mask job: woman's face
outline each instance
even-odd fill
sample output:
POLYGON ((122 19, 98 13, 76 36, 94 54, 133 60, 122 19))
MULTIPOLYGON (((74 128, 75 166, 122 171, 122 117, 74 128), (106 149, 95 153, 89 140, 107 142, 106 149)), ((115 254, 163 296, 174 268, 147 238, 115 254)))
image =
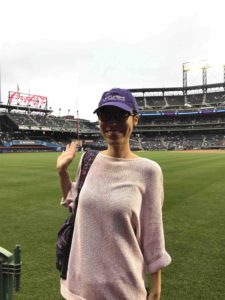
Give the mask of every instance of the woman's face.
POLYGON ((133 130, 133 127, 137 125, 138 121, 138 116, 136 115, 132 115, 127 112, 126 111, 113 106, 108 106, 101 109, 98 114, 99 120, 100 131, 103 137, 108 144, 113 146, 114 145, 121 145, 129 143, 129 139, 131 134, 133 130))

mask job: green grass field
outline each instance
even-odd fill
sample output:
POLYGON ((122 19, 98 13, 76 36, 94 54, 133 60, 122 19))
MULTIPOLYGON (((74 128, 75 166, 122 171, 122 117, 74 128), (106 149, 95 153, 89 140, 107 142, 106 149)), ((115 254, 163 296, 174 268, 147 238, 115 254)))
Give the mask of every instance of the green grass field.
MULTIPOLYGON (((150 158, 156 161, 161 165, 164 175, 165 198, 164 209, 164 222, 166 242, 166 247, 173 260, 171 265, 162 272, 162 300, 210 299, 225 300, 225 236, 224 232, 225 224, 225 154, 172 152, 139 152, 138 155, 150 158)), ((29 300, 33 299, 42 300, 54 300, 61 299, 59 292, 59 276, 55 268, 55 244, 57 230, 64 220, 67 214, 66 210, 60 207, 60 191, 55 166, 57 153, 29 153, 27 154, 0 154, 0 229, 0 246, 12 251, 16 244, 20 244, 22 249, 22 279, 20 292, 15 293, 15 300, 29 300)), ((78 154, 70 170, 73 178, 80 154, 78 154)))

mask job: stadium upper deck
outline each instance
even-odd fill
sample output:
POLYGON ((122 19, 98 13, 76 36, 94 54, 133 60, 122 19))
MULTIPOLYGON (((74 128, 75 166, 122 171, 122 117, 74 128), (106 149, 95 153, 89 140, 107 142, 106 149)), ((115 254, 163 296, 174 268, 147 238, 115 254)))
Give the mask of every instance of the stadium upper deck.
POLYGON ((225 82, 213 84, 205 84, 194 86, 163 88, 152 88, 130 89, 136 98, 140 108, 141 121, 139 125, 135 130, 135 134, 141 138, 143 149, 213 149, 225 149, 225 82))
POLYGON ((141 111, 156 110, 179 109, 195 108, 199 108, 211 106, 216 107, 225 107, 225 83, 216 83, 218 84, 202 85, 183 87, 159 88, 152 88, 130 89, 136 98, 141 111))

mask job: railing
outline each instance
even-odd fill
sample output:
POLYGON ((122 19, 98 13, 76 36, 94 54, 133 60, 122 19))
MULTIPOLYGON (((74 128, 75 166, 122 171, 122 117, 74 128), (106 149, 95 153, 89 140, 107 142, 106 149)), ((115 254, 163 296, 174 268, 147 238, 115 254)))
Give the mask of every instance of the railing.
POLYGON ((0 248, 0 299, 3 300, 12 300, 13 298, 13 291, 19 291, 20 287, 21 265, 21 249, 19 245, 16 245, 14 252, 14 254, 5 249, 1 247, 0 248))

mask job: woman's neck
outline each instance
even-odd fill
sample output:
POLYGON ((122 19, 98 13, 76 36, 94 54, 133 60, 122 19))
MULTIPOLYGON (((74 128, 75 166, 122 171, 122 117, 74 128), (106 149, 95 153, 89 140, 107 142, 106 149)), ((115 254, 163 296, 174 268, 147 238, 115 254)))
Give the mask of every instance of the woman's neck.
POLYGON ((108 146, 107 150, 102 151, 102 153, 108 156, 120 158, 133 158, 137 157, 131 150, 129 144, 127 147, 115 146, 108 145, 108 146))

